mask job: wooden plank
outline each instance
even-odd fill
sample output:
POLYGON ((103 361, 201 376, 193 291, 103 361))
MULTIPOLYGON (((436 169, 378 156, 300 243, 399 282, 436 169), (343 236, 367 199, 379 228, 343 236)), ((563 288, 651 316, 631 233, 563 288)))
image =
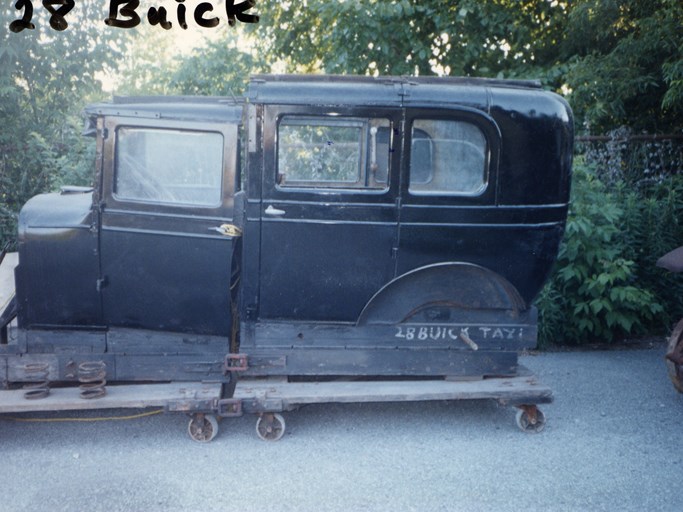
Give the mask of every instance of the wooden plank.
POLYGON ((58 330, 35 330, 25 330, 27 353, 44 354, 71 354, 78 356, 85 354, 103 354, 106 350, 106 336, 104 331, 58 330))
POLYGON ((223 353, 227 353, 229 349, 229 338, 225 337, 193 334, 187 333, 157 332, 148 330, 120 328, 110 328, 107 333, 107 347, 109 352, 118 353, 147 355, 168 354, 182 354, 193 355, 223 353))
POLYGON ((437 400, 455 400, 494 399, 506 404, 535 403, 548 403, 552 401, 552 391, 529 374, 517 377, 488 379, 473 381, 421 380, 411 381, 348 381, 285 383, 256 380, 240 380, 235 393, 235 398, 266 400, 280 400, 286 406, 326 403, 393 402, 437 400))
POLYGON ((123 381, 187 381, 220 380, 223 375, 223 354, 208 354, 203 356, 181 355, 168 355, 160 354, 151 356, 139 355, 116 355, 116 379, 123 381))
POLYGON ((282 347, 271 352, 257 348, 244 350, 248 353, 248 369, 243 373, 246 378, 278 375, 319 376, 327 375, 338 376, 389 376, 393 377, 406 376, 511 376, 517 374, 517 353, 509 351, 483 351, 438 349, 422 350, 407 348, 392 349, 362 348, 350 349, 319 349, 314 347, 302 349, 286 348, 282 347))
POLYGON ((447 349, 469 351, 473 349, 458 336, 462 331, 483 350, 520 350, 536 347, 537 325, 526 316, 515 323, 505 323, 506 317, 498 313, 475 311, 471 315, 478 314, 481 318, 469 323, 413 324, 358 326, 346 324, 302 323, 268 322, 256 324, 254 332, 255 344, 259 349, 280 348, 373 348, 388 348, 447 349))
POLYGON ((56 377, 60 375, 59 362, 58 356, 54 354, 24 354, 20 356, 10 355, 7 358, 7 377, 10 382, 29 382, 33 379, 26 372, 27 365, 40 364, 46 364, 48 375, 51 380, 56 380, 56 377))
POLYGON ((18 253, 7 253, 0 267, 0 312, 2 312, 7 304, 14 294, 15 290, 14 269, 18 263, 18 253))
MULTIPOLYGON (((403 402, 410 401, 493 399, 507 405, 548 403, 552 401, 552 392, 532 375, 525 374, 517 377, 458 382, 443 380, 377 381, 289 382, 279 379, 243 379, 238 382, 233 398, 249 401, 279 403, 285 409, 290 406, 329 403, 403 402)), ((78 387, 52 388, 48 397, 36 400, 26 400, 23 389, 0 391, 0 413, 62 411, 131 408, 165 407, 169 402, 212 401, 220 397, 221 383, 169 383, 156 384, 107 385, 107 394, 103 398, 88 400, 80 398, 78 387)))
POLYGON ((172 383, 168 384, 141 384, 116 386, 110 385, 106 387, 107 394, 103 397, 96 399, 81 399, 77 387, 51 389, 48 397, 35 400, 28 400, 24 398, 24 390, 12 390, 0 391, 0 413, 35 412, 78 410, 89 410, 119 408, 136 408, 163 407, 170 401, 199 400, 210 400, 219 399, 221 384, 183 383, 172 383))

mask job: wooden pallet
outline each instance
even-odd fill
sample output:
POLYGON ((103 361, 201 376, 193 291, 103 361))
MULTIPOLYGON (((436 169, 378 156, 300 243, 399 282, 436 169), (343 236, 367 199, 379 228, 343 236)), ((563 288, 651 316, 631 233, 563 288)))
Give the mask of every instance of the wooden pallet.
POLYGON ((552 391, 527 370, 521 366, 521 374, 515 377, 493 378, 468 381, 432 380, 404 380, 305 382, 290 382, 264 379, 240 380, 236 388, 234 397, 245 401, 254 400, 266 401, 270 403, 282 402, 282 410, 302 405, 328 403, 393 402, 447 400, 493 399, 504 405, 531 404, 548 403, 552 401, 552 391))
MULTIPOLYGON (((238 382, 233 398, 252 404, 271 404, 270 410, 280 411, 303 405, 329 403, 393 402, 440 400, 492 399, 506 405, 549 403, 552 399, 552 392, 532 375, 526 374, 515 377, 486 379, 473 381, 423 380, 395 381, 341 381, 319 382, 288 382, 284 380, 264 379, 242 380, 238 382)), ((78 387, 53 387, 46 398, 30 400, 24 397, 25 390, 0 390, 0 413, 44 411, 163 407, 173 404, 172 410, 180 410, 176 404, 188 404, 187 411, 193 410, 192 403, 217 405, 221 387, 220 383, 204 383, 174 382, 176 383, 107 385, 105 397, 94 399, 82 399, 78 387)))
POLYGON ((220 384, 182 383, 110 385, 106 386, 106 393, 104 397, 93 399, 84 399, 80 397, 79 387, 51 388, 48 396, 44 398, 31 400, 24 397, 25 390, 0 390, 0 413, 63 411, 128 408, 139 408, 166 407, 169 403, 206 402, 215 402, 219 397, 221 388, 220 384))

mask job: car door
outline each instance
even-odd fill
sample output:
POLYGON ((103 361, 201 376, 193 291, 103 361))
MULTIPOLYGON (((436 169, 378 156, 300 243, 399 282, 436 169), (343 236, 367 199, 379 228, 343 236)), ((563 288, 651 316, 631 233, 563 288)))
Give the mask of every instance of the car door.
POLYGON ((106 138, 103 158, 100 249, 101 273, 100 286, 105 321, 108 326, 213 335, 229 335, 231 326, 230 297, 231 265, 237 232, 232 228, 236 182, 237 124, 205 123, 117 117, 105 120, 106 138))
POLYGON ((367 301, 394 276, 397 223, 398 158, 394 149, 399 140, 400 110, 369 108, 322 108, 272 105, 265 107, 263 128, 264 146, 260 214, 261 232, 259 302, 259 319, 341 322, 355 322, 367 301))
POLYGON ((500 137, 496 126, 486 114, 468 109, 445 109, 409 108, 406 112, 406 126, 404 174, 407 178, 402 184, 401 223, 398 264, 398 275, 420 267, 445 261, 460 261, 480 264, 495 269, 500 258, 500 250, 508 236, 504 226, 509 222, 509 212, 496 207, 497 161, 500 137))

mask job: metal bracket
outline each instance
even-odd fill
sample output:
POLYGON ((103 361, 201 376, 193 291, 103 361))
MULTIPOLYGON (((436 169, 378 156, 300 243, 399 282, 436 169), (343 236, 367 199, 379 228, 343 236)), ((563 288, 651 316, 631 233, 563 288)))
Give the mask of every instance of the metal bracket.
POLYGON ((479 348, 477 344, 468 336, 467 332, 463 329, 461 329, 461 331, 458 335, 460 339, 474 351, 477 351, 479 348))
POLYGON ((217 412, 218 416, 223 417, 235 417, 242 416, 243 412, 242 407, 242 401, 239 399, 231 398, 219 400, 217 404, 217 412))
POLYGON ((529 421, 531 425, 535 425, 538 420, 538 416, 539 412, 537 406, 534 404, 520 404, 518 405, 514 406, 523 411, 528 415, 529 421))
POLYGON ((283 400, 279 398, 275 398, 255 397, 257 398, 245 399, 243 405, 243 410, 248 413, 282 412, 285 409, 283 400))
POLYGON ((246 354, 227 354, 225 357, 223 370, 226 374, 230 372, 240 372, 248 370, 248 362, 246 354))
POLYGON ((169 412, 184 412, 188 413, 201 412, 209 412, 215 410, 216 406, 216 402, 215 399, 205 400, 187 399, 189 400, 178 400, 168 401, 165 405, 165 410, 169 412))

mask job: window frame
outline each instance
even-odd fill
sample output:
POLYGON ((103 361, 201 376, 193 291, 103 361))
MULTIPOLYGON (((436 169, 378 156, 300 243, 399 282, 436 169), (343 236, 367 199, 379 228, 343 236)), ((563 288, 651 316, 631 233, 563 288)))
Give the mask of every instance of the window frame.
MULTIPOLYGON (((446 116, 435 112, 424 111, 414 113, 406 124, 405 165, 407 169, 406 178, 406 189, 409 196, 430 198, 439 197, 482 197, 490 187, 491 177, 492 158, 491 137, 487 134, 487 130, 483 128, 482 124, 469 116, 458 115, 454 116, 446 116), (421 191, 412 189, 413 181, 412 182, 413 170, 412 162, 413 136, 414 130, 425 131, 419 127, 415 128, 415 121, 427 121, 460 123, 470 125, 477 129, 484 139, 484 163, 482 184, 475 190, 437 190, 421 191)), ((434 175, 433 169, 429 176, 433 179, 434 175)), ((421 180, 418 184, 428 183, 421 180)))
POLYGON ((239 178, 238 145, 237 138, 239 131, 239 124, 224 122, 203 122, 166 119, 162 120, 124 116, 105 116, 104 125, 104 143, 102 153, 102 171, 97 179, 101 184, 101 200, 105 201, 110 209, 137 211, 141 213, 166 212, 170 214, 191 214, 195 211, 201 215, 222 216, 231 211, 234 205, 234 194, 240 189, 239 178), (223 139, 221 173, 221 182, 220 201, 212 205, 152 201, 117 197, 115 191, 116 171, 117 129, 126 128, 157 129, 163 130, 220 133, 223 139))
MULTIPOLYGON (((288 110, 284 109, 277 113, 274 131, 274 150, 275 186, 276 190, 288 194, 294 192, 320 194, 338 193, 349 194, 359 193, 364 194, 385 194, 391 189, 393 152, 392 147, 397 143, 394 139, 395 128, 393 119, 388 114, 381 112, 372 112, 356 109, 345 113, 313 110, 288 110), (321 120, 320 126, 332 126, 336 124, 343 125, 344 121, 361 123, 359 138, 359 167, 358 180, 354 182, 344 181, 326 181, 300 180, 288 181, 285 173, 280 173, 280 127, 287 118, 298 118, 302 120, 321 120), (389 151, 386 161, 386 181, 380 182, 379 186, 367 185, 373 180, 370 169, 370 131, 374 119, 383 127, 387 128, 389 135, 388 143, 389 151)), ((300 126, 312 126, 303 124, 300 126)))

